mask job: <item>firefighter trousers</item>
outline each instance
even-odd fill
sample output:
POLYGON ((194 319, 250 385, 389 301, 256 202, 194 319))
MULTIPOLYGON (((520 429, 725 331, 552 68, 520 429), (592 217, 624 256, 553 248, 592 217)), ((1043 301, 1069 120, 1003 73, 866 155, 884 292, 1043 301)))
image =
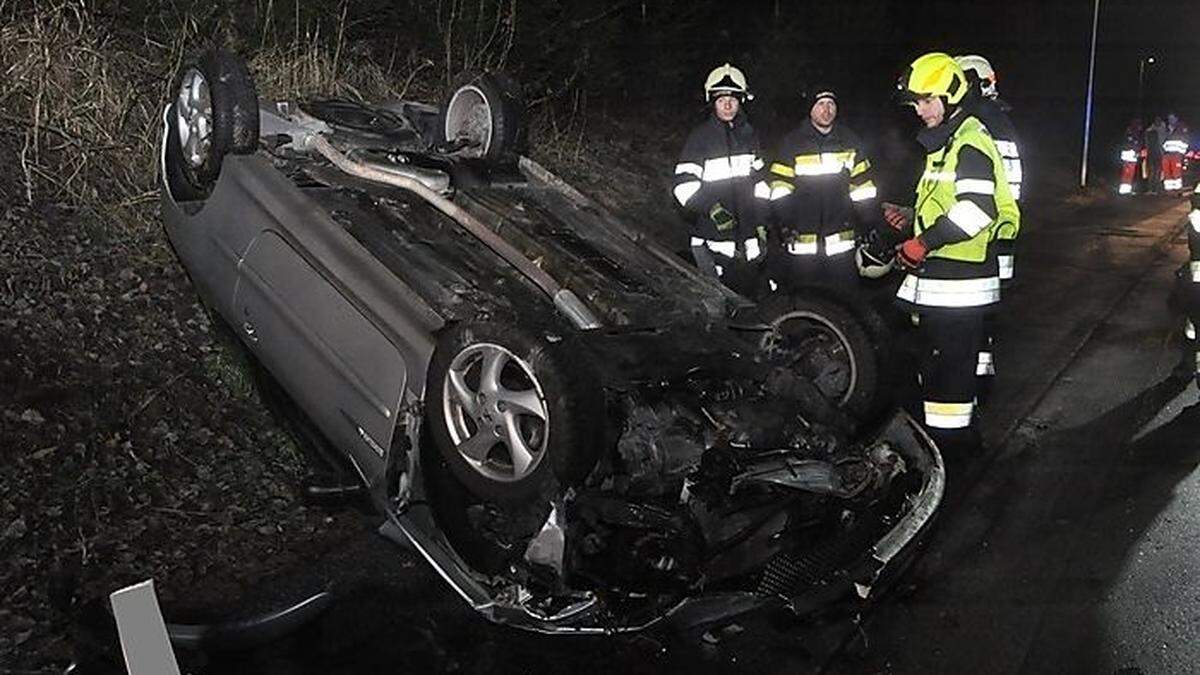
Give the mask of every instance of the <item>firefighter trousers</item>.
POLYGON ((976 442, 975 417, 978 387, 977 368, 985 337, 984 324, 987 308, 920 308, 917 317, 917 329, 919 341, 919 382, 921 393, 921 418, 934 440, 941 445, 966 445, 976 442))

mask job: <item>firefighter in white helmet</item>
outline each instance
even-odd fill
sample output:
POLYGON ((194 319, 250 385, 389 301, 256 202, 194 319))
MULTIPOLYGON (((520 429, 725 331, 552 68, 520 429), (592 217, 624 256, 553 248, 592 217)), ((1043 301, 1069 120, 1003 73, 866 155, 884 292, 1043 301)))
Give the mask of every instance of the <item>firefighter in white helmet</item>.
POLYGON ((707 118, 690 132, 676 164, 673 194, 688 223, 690 249, 697 266, 703 271, 719 278, 733 289, 752 296, 761 282, 761 269, 765 248, 766 185, 758 180, 763 167, 757 134, 747 120, 744 105, 753 98, 742 71, 727 63, 711 71, 705 81, 704 93, 708 108, 707 118))

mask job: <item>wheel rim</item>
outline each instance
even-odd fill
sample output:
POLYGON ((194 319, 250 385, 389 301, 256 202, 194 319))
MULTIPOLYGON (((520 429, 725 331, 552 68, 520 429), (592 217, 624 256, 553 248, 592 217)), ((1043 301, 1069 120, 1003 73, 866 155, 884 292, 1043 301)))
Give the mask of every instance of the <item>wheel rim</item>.
POLYGON ((487 479, 508 483, 519 481, 533 473, 545 456, 548 441, 549 413, 541 385, 529 364, 502 346, 486 343, 467 346, 455 356, 445 377, 442 400, 444 419, 455 450, 468 466, 487 479))
POLYGON ((467 85, 456 91, 448 104, 445 125, 445 132, 447 140, 452 142, 464 138, 472 149, 472 155, 481 157, 487 155, 491 145, 493 132, 491 107, 487 98, 479 88, 473 85, 467 85))
POLYGON ((200 168, 208 159, 212 143, 212 133, 213 111, 210 89, 206 79, 199 70, 192 68, 187 71, 182 79, 176 102, 176 122, 180 145, 185 160, 192 169, 200 168))
POLYGON ((857 385, 858 369, 854 353, 846 335, 837 325, 818 313, 807 311, 795 311, 783 314, 772 321, 773 339, 785 341, 784 347, 790 351, 795 350, 798 354, 796 361, 807 359, 805 374, 811 377, 819 390, 826 396, 844 405, 851 399, 857 385), (824 365, 818 360, 817 356, 826 356, 824 365))

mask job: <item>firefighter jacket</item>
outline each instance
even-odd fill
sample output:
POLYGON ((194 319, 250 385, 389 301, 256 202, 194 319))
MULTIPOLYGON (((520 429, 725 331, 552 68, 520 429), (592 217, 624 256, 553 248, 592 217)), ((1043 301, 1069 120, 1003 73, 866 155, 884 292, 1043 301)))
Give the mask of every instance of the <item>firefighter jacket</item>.
POLYGON ((1000 281, 996 255, 989 245, 1002 211, 1019 211, 1010 191, 999 152, 985 126, 975 117, 960 108, 938 127, 923 130, 917 138, 927 150, 925 170, 918 183, 916 193, 914 235, 922 239, 930 251, 923 265, 906 276, 897 293, 898 298, 918 306, 950 308, 987 306, 1000 301, 1000 281))
POLYGON ((740 111, 731 123, 722 122, 713 114, 690 132, 675 168, 673 193, 690 225, 690 233, 693 239, 741 242, 757 236, 757 228, 764 222, 766 194, 756 198, 755 191, 763 166, 757 134, 740 111))
MULTIPOLYGON (((984 125, 991 136, 1000 155, 1005 177, 1009 186, 1009 190, 1014 202, 1019 202, 1023 175, 1022 166, 1014 125, 1006 111, 1008 106, 1000 101, 974 96, 965 108, 965 112, 978 118, 984 125)), ((1020 215, 1017 209, 1002 208, 994 236, 998 240, 1011 241, 1018 237, 1020 226, 1020 215)))
POLYGON ((1189 223, 1188 234, 1188 239, 1190 255, 1190 277, 1193 283, 1200 284, 1200 183, 1198 183, 1191 196, 1191 210, 1188 216, 1189 223))
POLYGON ((835 124, 828 134, 823 134, 807 121, 784 137, 769 169, 769 198, 772 210, 781 226, 784 246, 816 246, 819 240, 826 245, 825 255, 832 255, 853 249, 853 235, 837 237, 855 229, 863 235, 881 220, 876 202, 877 190, 872 178, 871 163, 857 134, 843 124, 835 124))
POLYGON ((1171 153, 1186 154, 1189 148, 1189 132, 1186 126, 1182 124, 1177 124, 1173 127, 1166 128, 1162 149, 1163 153, 1171 153))

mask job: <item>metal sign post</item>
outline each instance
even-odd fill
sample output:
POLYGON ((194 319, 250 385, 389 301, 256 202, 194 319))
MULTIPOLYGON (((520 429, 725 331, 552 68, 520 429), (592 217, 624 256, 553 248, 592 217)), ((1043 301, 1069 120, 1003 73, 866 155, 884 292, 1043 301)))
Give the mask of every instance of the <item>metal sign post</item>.
POLYGON ((1092 115, 1093 95, 1095 60, 1097 40, 1098 17, 1100 5, 1100 0, 1095 0, 1092 30, 1088 83, 1086 104, 1080 184, 1081 188, 1086 186, 1091 120, 1092 115))

